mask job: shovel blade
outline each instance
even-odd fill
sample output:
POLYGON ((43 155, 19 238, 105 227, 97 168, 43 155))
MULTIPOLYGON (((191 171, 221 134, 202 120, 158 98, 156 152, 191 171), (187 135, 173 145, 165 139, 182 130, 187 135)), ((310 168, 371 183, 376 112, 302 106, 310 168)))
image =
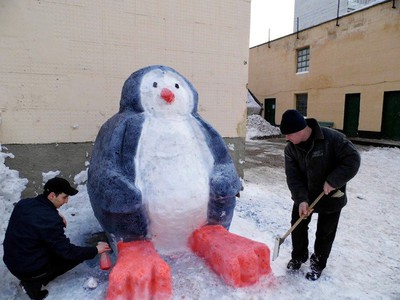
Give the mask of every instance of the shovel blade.
POLYGON ((283 242, 282 238, 278 236, 277 236, 275 240, 274 248, 273 253, 272 259, 273 261, 279 256, 279 252, 280 246, 283 242))
POLYGON ((343 196, 344 194, 342 191, 338 190, 330 197, 335 198, 339 198, 343 196))

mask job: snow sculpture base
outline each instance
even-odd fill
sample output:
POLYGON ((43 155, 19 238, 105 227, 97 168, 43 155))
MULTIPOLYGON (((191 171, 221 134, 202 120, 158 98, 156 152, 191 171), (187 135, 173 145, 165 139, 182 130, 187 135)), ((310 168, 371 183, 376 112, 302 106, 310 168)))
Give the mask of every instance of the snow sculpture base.
POLYGON ((152 242, 148 241, 135 241, 126 243, 118 242, 118 259, 109 276, 109 283, 107 299, 109 300, 120 299, 163 299, 161 300, 171 299, 172 295, 172 278, 169 266, 157 253, 152 242))
POLYGON ((257 282, 261 276, 271 273, 270 260, 270 250, 266 245, 237 235, 229 232, 223 226, 217 225, 209 225, 196 230, 190 238, 189 243, 191 248, 196 254, 205 259, 214 271, 222 277, 227 284, 237 287, 249 286, 257 282))

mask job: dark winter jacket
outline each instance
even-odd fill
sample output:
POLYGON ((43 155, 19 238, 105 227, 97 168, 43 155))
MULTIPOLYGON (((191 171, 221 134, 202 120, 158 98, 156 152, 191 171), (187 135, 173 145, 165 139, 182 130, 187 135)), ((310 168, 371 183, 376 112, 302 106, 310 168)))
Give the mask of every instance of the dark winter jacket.
MULTIPOLYGON (((327 181, 332 187, 337 188, 345 193, 346 183, 355 176, 358 171, 360 164, 360 156, 354 145, 341 133, 331 128, 320 127, 315 119, 307 119, 307 124, 313 131, 310 149, 306 151, 298 145, 288 142, 285 149, 285 170, 287 178, 287 183, 291 192, 292 198, 297 206, 304 201, 310 204, 314 201, 323 190, 324 181, 327 181)), ((322 198, 313 211, 327 213, 337 211, 346 205, 347 201, 346 193, 340 198, 332 198, 327 195, 322 198)))
POLYGON ((81 247, 71 244, 69 239, 64 235, 64 223, 55 206, 44 195, 40 195, 35 198, 25 199, 19 201, 14 208, 10 218, 3 245, 4 247, 4 262, 11 272, 17 272, 28 273, 37 271, 44 267, 49 261, 50 256, 59 256, 65 259, 73 260, 81 262, 85 260, 94 258, 98 252, 96 247, 81 247))

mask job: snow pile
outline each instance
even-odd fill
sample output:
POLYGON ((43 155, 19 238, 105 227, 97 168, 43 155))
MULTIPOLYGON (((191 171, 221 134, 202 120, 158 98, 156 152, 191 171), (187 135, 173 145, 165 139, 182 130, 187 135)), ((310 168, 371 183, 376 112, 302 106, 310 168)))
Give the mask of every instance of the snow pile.
POLYGON ((276 136, 280 136, 281 134, 280 129, 277 127, 273 126, 263 118, 259 115, 254 114, 247 117, 247 127, 246 140, 250 140, 259 138, 263 138, 276 136))
POLYGON ((28 180, 24 178, 19 178, 19 171, 9 169, 5 164, 5 158, 14 158, 14 155, 10 153, 5 153, 1 151, 8 150, 0 145, 0 240, 3 241, 4 236, 6 227, 11 213, 13 208, 13 203, 14 203, 20 200, 21 194, 26 187, 28 180))

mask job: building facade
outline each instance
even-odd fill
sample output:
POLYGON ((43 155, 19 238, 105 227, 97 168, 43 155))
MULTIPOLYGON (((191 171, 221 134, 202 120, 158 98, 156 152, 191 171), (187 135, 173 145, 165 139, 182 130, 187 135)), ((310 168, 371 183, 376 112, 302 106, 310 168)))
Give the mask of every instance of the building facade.
MULTIPOLYGON (((94 1, 70 1, 50 0, 40 1, 23 0, 19 1, 0 1, 0 144, 8 144, 10 152, 19 151, 15 145, 33 145, 29 148, 34 151, 34 145, 43 144, 93 142, 102 124, 118 111, 121 91, 124 82, 132 72, 149 65, 165 65, 173 68, 190 80, 199 92, 199 114, 215 127, 222 136, 235 145, 232 152, 236 162, 244 159, 244 142, 246 130, 246 105, 248 70, 250 11, 250 0, 197 1, 193 0, 184 1, 178 0, 164 1, 150 0, 94 1)), ((54 150, 54 146, 49 146, 48 153, 54 150)))
POLYGON ((264 106, 264 116, 272 124, 279 124, 282 113, 287 109, 294 108, 300 110, 305 116, 317 118, 323 125, 330 126, 340 130, 350 136, 396 139, 400 139, 400 61, 397 56, 400 52, 400 16, 399 1, 386 1, 324 23, 250 49, 248 88, 264 106))

